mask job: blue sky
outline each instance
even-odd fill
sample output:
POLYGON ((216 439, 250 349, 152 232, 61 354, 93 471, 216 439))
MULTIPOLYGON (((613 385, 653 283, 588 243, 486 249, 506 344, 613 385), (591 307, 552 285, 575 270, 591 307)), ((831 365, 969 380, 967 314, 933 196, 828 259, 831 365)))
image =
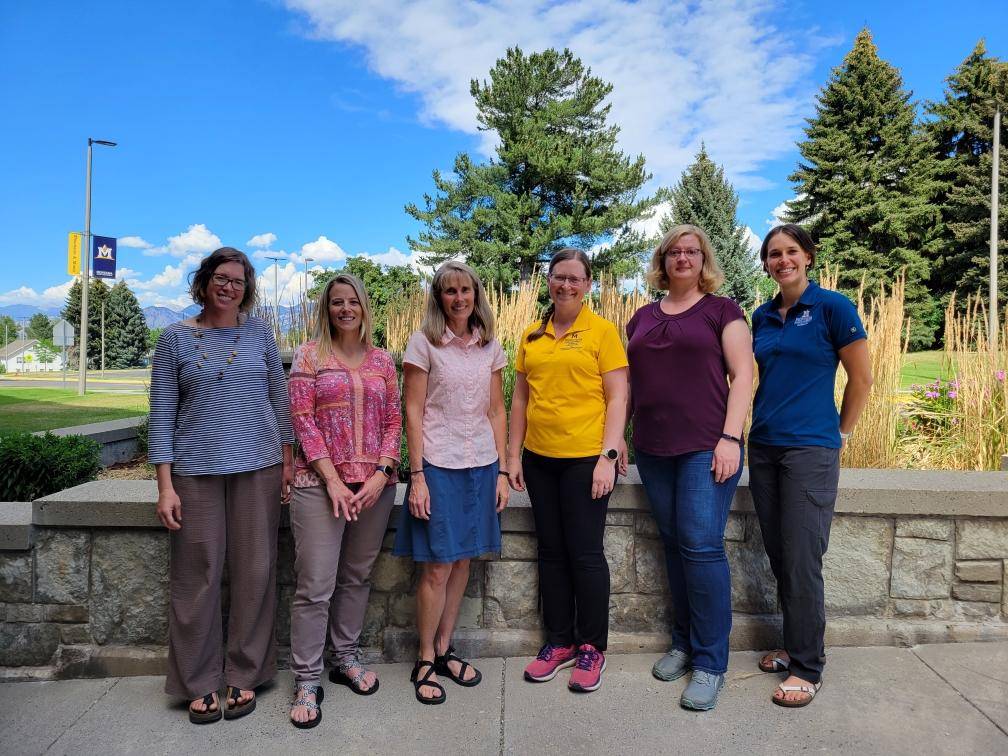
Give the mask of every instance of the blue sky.
POLYGON ((741 193, 740 218, 759 238, 777 206, 793 196, 786 177, 794 169, 803 119, 812 113, 815 94, 867 23, 884 58, 901 69, 917 100, 940 98, 947 77, 983 35, 991 54, 1008 59, 1008 6, 1001 0, 971 2, 969 12, 951 12, 948 3, 804 2, 558 2, 383 2, 212 0, 166 3, 96 2, 9 2, 0 4, 0 87, 5 105, 0 125, 0 211, 0 304, 60 305, 71 280, 65 273, 66 233, 83 227, 86 138, 117 140, 117 148, 95 148, 92 232, 119 238, 119 268, 144 305, 185 306, 185 276, 209 250, 226 243, 253 253, 266 296, 272 297, 274 255, 283 258, 276 272, 284 299, 301 288, 305 257, 311 265, 339 266, 348 255, 366 254, 385 264, 411 260, 406 237, 420 230, 402 207, 432 189, 431 170, 448 168, 459 150, 486 157, 493 144, 476 130, 468 80, 482 77, 510 45, 528 50, 568 46, 614 87, 612 120, 622 128, 621 145, 627 152, 644 154, 655 177, 651 188, 674 183, 703 140, 741 193))

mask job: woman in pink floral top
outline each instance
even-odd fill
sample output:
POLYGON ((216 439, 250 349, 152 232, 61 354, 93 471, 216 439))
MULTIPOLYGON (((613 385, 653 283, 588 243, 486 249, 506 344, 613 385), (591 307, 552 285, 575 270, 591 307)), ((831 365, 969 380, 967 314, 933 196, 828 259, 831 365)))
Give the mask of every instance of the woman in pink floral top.
POLYGON ((358 661, 358 641, 369 596, 369 575, 383 538, 393 506, 401 429, 400 401, 395 366, 389 354, 371 344, 372 317, 363 284, 353 275, 339 274, 323 289, 318 305, 317 340, 306 343, 295 352, 289 385, 292 423, 301 448, 296 459, 295 491, 290 518, 296 546, 295 569, 298 582, 291 612, 291 667, 297 683, 290 718, 295 728, 313 728, 320 720, 322 656, 327 623, 337 665, 329 674, 330 681, 346 685, 360 695, 370 695, 378 689, 378 679, 358 661))

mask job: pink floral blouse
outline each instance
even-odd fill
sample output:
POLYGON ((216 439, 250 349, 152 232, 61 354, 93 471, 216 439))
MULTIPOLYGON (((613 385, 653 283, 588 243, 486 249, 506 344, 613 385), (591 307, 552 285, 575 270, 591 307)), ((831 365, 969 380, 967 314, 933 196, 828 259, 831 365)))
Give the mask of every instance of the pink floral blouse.
MULTIPOLYGON (((331 460, 344 483, 363 482, 373 475, 379 458, 383 456, 398 460, 400 455, 401 413, 396 369, 392 359, 383 349, 371 348, 359 368, 350 369, 333 355, 319 365, 316 341, 309 341, 298 348, 294 356, 289 382, 290 406, 294 433, 300 445, 295 461, 295 487, 303 488, 323 485, 309 463, 328 456, 331 460)), ((394 475, 387 484, 395 485, 394 475)))

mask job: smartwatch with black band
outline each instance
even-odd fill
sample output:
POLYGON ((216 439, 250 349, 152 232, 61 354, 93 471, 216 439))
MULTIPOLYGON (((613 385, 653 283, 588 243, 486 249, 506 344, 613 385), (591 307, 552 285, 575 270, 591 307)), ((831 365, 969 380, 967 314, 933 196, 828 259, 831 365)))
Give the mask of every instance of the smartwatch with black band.
POLYGON ((386 477, 391 478, 394 472, 394 468, 390 465, 377 464, 375 467, 376 470, 383 473, 386 477))

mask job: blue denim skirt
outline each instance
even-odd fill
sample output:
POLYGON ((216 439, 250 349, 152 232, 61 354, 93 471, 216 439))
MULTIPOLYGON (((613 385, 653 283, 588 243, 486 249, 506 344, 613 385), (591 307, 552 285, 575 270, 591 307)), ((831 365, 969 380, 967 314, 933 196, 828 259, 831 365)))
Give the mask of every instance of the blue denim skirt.
POLYGON ((430 521, 417 518, 409 512, 408 499, 412 483, 408 485, 392 553, 397 556, 411 556, 415 561, 446 563, 500 551, 501 543, 500 519, 496 511, 496 488, 499 466, 497 461, 483 467, 452 469, 434 466, 425 460, 423 464, 424 475, 430 495, 431 505, 430 521))

